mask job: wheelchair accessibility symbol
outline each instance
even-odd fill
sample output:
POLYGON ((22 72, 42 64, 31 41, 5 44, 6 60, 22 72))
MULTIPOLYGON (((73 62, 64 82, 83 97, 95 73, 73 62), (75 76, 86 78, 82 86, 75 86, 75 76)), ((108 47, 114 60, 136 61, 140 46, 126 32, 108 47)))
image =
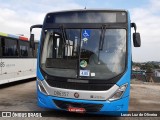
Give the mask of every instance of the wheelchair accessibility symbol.
POLYGON ((90 36, 90 30, 83 30, 82 33, 83 38, 89 38, 90 36))

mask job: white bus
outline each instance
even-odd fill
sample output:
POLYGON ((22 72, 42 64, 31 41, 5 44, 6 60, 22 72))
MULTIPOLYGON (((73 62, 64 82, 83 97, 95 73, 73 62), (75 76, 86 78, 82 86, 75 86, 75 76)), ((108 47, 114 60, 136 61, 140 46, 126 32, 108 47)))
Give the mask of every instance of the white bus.
POLYGON ((4 33, 0 32, 0 84, 8 83, 12 82, 26 79, 36 77, 36 65, 37 59, 36 61, 37 54, 38 42, 35 42, 33 50, 32 48, 31 48, 28 40, 29 39, 23 36, 18 36, 4 33))

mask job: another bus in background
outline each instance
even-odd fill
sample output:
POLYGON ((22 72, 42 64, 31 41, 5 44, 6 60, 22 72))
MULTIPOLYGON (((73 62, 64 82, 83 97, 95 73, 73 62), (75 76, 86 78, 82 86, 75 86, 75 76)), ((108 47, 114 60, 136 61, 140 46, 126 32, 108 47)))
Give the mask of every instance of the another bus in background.
POLYGON ((37 57, 38 41, 36 42, 34 42, 34 47, 32 48, 30 48, 30 44, 27 37, 22 36, 18 36, 4 33, 0 32, 0 84, 8 83, 12 82, 36 77, 36 69, 37 57))

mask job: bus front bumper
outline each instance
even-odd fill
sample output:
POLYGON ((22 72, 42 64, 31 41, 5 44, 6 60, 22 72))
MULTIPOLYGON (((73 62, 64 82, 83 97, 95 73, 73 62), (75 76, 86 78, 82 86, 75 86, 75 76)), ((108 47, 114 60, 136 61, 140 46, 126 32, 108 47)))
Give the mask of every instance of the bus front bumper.
POLYGON ((39 91, 37 91, 38 95, 38 106, 45 108, 48 108, 56 110, 61 110, 68 111, 67 107, 70 105, 74 107, 75 107, 76 104, 78 107, 84 107, 86 110, 87 108, 86 113, 100 114, 111 115, 119 115, 123 112, 127 113, 126 112, 128 111, 129 97, 130 96, 113 101, 100 101, 84 100, 70 99, 62 98, 51 96, 44 95, 44 94, 39 91), (61 107, 59 103, 60 102, 64 104, 61 107))

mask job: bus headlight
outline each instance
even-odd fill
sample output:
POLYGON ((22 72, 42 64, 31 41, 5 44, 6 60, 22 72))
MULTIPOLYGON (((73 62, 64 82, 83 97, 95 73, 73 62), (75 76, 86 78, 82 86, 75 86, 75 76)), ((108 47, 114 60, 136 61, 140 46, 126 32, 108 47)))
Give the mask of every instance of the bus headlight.
POLYGON ((128 85, 128 84, 129 83, 125 84, 119 87, 119 89, 107 100, 111 101, 119 99, 122 97, 128 85))
POLYGON ((41 92, 46 95, 47 95, 47 92, 42 83, 39 79, 37 79, 38 87, 38 88, 40 91, 41 92))

